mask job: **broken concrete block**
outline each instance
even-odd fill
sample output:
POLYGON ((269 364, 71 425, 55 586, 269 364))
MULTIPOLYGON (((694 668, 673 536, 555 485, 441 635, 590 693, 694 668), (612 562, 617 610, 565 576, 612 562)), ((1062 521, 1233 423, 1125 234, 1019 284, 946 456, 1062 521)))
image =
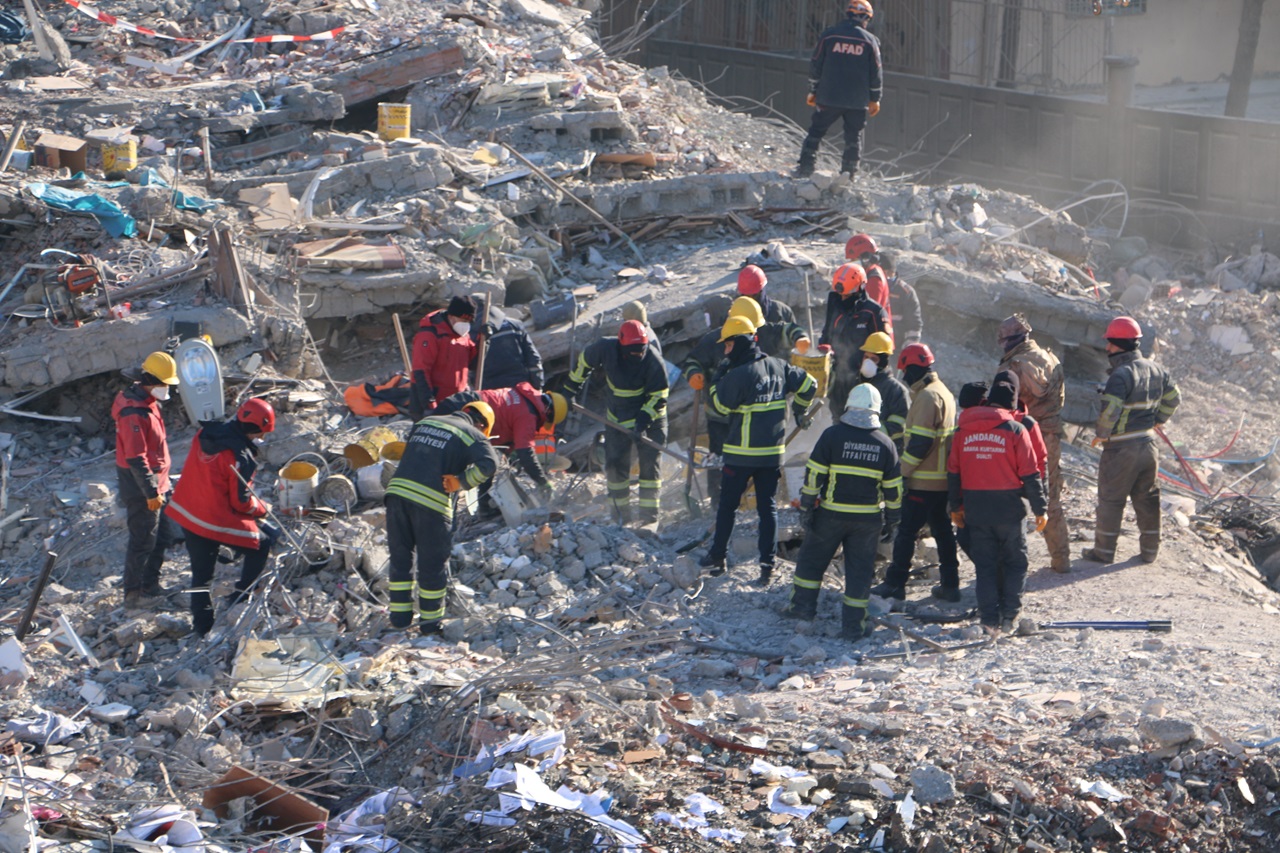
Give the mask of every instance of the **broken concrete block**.
POLYGON ((1172 718, 1144 717, 1139 724, 1139 728, 1143 735, 1161 747, 1177 746, 1194 741, 1203 741, 1203 732, 1197 724, 1189 721, 1172 718))
POLYGON ((911 774, 910 779, 914 794, 914 798, 920 803, 927 804, 946 802, 954 799, 956 795, 954 776, 934 765, 925 765, 914 769, 911 774))
POLYGON ((1135 274, 1129 276, 1124 291, 1119 297, 1119 301, 1129 313, 1136 313, 1150 298, 1154 290, 1152 282, 1143 276, 1135 274))
POLYGON ((1236 275, 1230 271, 1225 269, 1220 271, 1217 279, 1217 283, 1220 289, 1224 292, 1230 292, 1240 290, 1247 290, 1251 292, 1255 290, 1254 284, 1236 275))

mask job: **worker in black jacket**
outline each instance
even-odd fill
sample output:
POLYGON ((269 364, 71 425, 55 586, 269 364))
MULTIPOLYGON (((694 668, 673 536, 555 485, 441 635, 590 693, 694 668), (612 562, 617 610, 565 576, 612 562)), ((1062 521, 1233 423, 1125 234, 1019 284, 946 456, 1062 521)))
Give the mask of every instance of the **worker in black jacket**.
POLYGON ((792 408, 797 425, 809 426, 808 408, 816 393, 816 382, 807 372, 777 358, 767 356, 757 347, 750 321, 743 317, 730 317, 720 333, 729 364, 727 371, 711 385, 711 404, 716 411, 729 418, 729 427, 724 446, 721 490, 713 542, 700 564, 714 575, 722 574, 727 568, 727 549, 737 509, 749 483, 754 483, 759 524, 758 544, 760 573, 756 583, 767 586, 774 568, 777 515, 774 502, 784 454, 787 398, 792 395, 792 408))
MULTIPOLYGON (((487 342, 487 350, 481 386, 486 389, 512 388, 523 382, 527 382, 540 391, 544 384, 544 369, 540 354, 522 323, 507 316, 500 308, 490 305, 487 324, 484 330, 487 342)), ((472 300, 476 307, 476 317, 480 316, 483 300, 473 295, 472 300)))
POLYGON ((914 287, 899 276, 897 270, 897 256, 893 252, 883 251, 878 254, 879 264, 887 279, 892 316, 891 321, 894 330, 895 342, 900 349, 921 340, 923 329, 922 310, 918 294, 914 287))
POLYGON ((605 431, 606 480, 610 500, 620 523, 627 524, 631 522, 631 454, 634 446, 639 464, 639 508, 642 525, 658 522, 661 479, 658 450, 638 440, 635 436, 643 436, 660 445, 665 445, 667 433, 666 406, 669 388, 664 362, 650 343, 648 332, 639 320, 628 320, 622 324, 617 336, 604 337, 589 345, 581 352, 563 392, 570 399, 577 397, 593 370, 603 369, 607 378, 606 418, 632 434, 610 428, 605 431))
POLYGON ((880 427, 878 412, 881 405, 878 391, 867 383, 851 390, 842 417, 820 436, 806 466, 806 481, 801 490, 801 511, 807 533, 797 559, 790 604, 783 611, 786 616, 807 620, 814 619, 823 576, 838 547, 844 547, 845 583, 842 612, 842 638, 857 641, 870 633, 867 608, 877 543, 883 528, 897 525, 901 509, 902 487, 898 453, 880 427))
POLYGON ((487 438, 496 420, 491 406, 481 401, 467 403, 457 414, 426 417, 416 423, 408 434, 404 454, 387 488, 385 500, 389 559, 390 622, 393 628, 409 628, 413 619, 414 555, 417 551, 417 595, 421 634, 438 632, 444 614, 447 588, 447 565, 452 549, 453 492, 480 486, 495 475, 498 459, 487 438))
POLYGON ((879 113, 882 90, 880 46, 878 39, 866 29, 873 15, 871 4, 866 0, 848 0, 845 19, 822 33, 811 57, 809 73, 810 93, 805 102, 815 109, 807 135, 802 145, 796 177, 808 177, 813 173, 821 140, 837 119, 843 119, 845 146, 840 170, 852 176, 856 171, 860 159, 862 135, 867 119, 879 113))
POLYGON ((842 410, 849 392, 857 381, 863 357, 862 348, 871 334, 887 331, 887 315, 883 307, 866 295, 866 273, 860 264, 852 262, 840 266, 833 275, 832 292, 828 298, 823 330, 818 344, 833 352, 833 374, 827 389, 833 412, 842 410))
POLYGON ((759 306, 763 320, 757 326, 757 342, 762 351, 771 356, 787 359, 793 349, 802 354, 810 349, 810 339, 804 329, 796 323, 794 313, 790 306, 768 296, 765 292, 768 277, 759 266, 749 265, 740 270, 737 282, 738 297, 734 302, 735 307, 744 299, 749 299, 759 306))
POLYGON ((910 403, 910 390, 891 373, 891 358, 894 346, 893 338, 885 332, 875 332, 867 337, 861 348, 862 356, 857 384, 872 384, 878 391, 881 401, 879 416, 882 430, 889 436, 900 455, 903 448, 906 418, 910 403))

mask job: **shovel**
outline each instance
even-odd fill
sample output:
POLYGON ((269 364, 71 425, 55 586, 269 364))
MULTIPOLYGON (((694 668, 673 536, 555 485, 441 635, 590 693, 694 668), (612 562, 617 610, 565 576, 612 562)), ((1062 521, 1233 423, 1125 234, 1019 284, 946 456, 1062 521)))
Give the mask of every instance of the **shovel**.
POLYGON ((700 389, 695 389, 694 394, 693 412, 688 453, 689 460, 686 466, 686 482, 684 496, 687 509, 693 519, 698 519, 702 517, 700 501, 694 498, 692 493, 695 477, 693 461, 695 454, 698 431, 699 417, 702 406, 702 393, 700 389))
POLYGON ((571 403, 572 410, 607 427, 623 433, 645 445, 669 456, 688 466, 701 470, 706 470, 713 466, 701 465, 694 462, 691 458, 670 449, 640 434, 583 407, 575 401, 571 403))

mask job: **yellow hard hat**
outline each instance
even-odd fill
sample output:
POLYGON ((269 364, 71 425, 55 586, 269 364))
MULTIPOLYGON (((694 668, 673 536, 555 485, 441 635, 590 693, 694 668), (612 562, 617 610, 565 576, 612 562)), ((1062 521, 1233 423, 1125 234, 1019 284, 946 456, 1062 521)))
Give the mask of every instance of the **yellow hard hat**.
POLYGON ((735 299, 728 313, 728 317, 744 317, 752 323, 756 330, 765 324, 765 319, 759 304, 755 299, 749 296, 740 296, 735 299))
POLYGON ((742 335, 753 336, 756 331, 756 326, 747 318, 740 316, 730 316, 726 321, 721 331, 719 341, 722 342, 731 337, 742 335))
POLYGON ((565 420, 568 412, 568 400, 564 395, 557 392, 548 392, 547 396, 551 399, 553 416, 552 420, 553 424, 559 424, 565 420))
POLYGON ((888 355, 893 353, 894 348, 893 339, 886 332, 876 332, 869 335, 861 347, 862 351, 871 353, 888 355))
POLYGON ((481 401, 476 401, 465 404, 462 411, 470 410, 477 413, 481 416, 483 422, 481 426, 481 430, 486 437, 490 436, 496 419, 494 411, 488 403, 481 401))
POLYGON ((178 385, 179 381, 176 362, 173 357, 163 351, 156 351, 147 356, 142 365, 142 370, 158 379, 163 384, 174 386, 178 385))

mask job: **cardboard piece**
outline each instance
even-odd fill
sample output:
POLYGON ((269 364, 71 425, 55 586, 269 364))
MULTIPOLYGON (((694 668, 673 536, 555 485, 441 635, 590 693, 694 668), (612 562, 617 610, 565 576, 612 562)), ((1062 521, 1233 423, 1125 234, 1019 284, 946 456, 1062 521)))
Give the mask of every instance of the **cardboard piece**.
POLYGON ((290 196, 287 183, 274 183, 260 186, 242 189, 239 194, 240 201, 248 205, 256 227, 263 230, 274 230, 292 228, 298 224, 298 202, 290 196))
POLYGON ((306 830, 305 837, 314 850, 324 849, 325 826, 330 812, 304 797, 239 766, 233 766, 219 781, 205 790, 202 802, 204 808, 213 810, 222 819, 229 817, 228 803, 247 796, 255 802, 255 808, 246 814, 246 828, 254 832, 296 833, 306 830))
POLYGON ((84 140, 74 137, 50 133, 44 133, 37 139, 35 147, 35 165, 54 169, 66 167, 73 173, 86 170, 86 160, 87 144, 84 140))

